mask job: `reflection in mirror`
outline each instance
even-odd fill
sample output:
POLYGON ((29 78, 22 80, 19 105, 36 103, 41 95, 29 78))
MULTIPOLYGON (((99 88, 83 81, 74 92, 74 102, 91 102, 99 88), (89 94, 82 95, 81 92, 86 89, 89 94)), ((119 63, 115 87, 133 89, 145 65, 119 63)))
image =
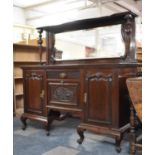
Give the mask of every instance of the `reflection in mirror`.
POLYGON ((125 47, 121 34, 121 25, 113 25, 115 26, 98 27, 98 28, 83 30, 69 32, 59 33, 61 34, 56 34, 55 39, 55 47, 58 51, 58 56, 56 56, 57 60, 68 60, 83 59, 102 58, 116 58, 121 57, 125 55, 125 47))

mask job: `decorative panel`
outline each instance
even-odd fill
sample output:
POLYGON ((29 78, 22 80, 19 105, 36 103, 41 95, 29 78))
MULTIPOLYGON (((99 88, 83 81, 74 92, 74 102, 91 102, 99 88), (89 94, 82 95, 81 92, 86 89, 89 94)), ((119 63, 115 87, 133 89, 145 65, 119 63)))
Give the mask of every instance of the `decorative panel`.
POLYGON ((106 74, 98 72, 99 73, 92 74, 87 76, 86 79, 86 91, 87 95, 86 110, 86 121, 94 123, 107 124, 112 124, 112 85, 113 79, 112 74, 106 74))
POLYGON ((27 71, 25 74, 25 90, 24 88, 25 92, 25 111, 28 112, 37 114, 42 115, 44 110, 43 107, 44 109, 44 90, 45 92, 44 83, 44 72, 42 71, 35 71, 31 70, 33 71, 27 71))
POLYGON ((79 92, 79 83, 61 83, 49 82, 48 85, 48 104, 52 105, 53 104, 59 105, 60 104, 67 105, 71 105, 76 106, 78 104, 79 92))

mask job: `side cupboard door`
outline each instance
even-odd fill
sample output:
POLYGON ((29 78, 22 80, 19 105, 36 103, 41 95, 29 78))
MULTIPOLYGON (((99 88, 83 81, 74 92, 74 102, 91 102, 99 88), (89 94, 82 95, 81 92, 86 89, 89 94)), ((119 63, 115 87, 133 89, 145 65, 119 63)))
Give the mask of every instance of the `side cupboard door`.
POLYGON ((44 108, 45 106, 45 85, 44 83, 45 79, 45 75, 44 71, 40 70, 35 70, 31 69, 33 70, 28 70, 24 71, 24 111, 28 113, 35 114, 43 116, 45 112, 44 108))
POLYGON ((85 114, 84 118, 85 122, 92 124, 101 125, 106 126, 104 125, 111 126, 112 126, 113 122, 114 113, 114 109, 115 105, 113 104, 117 104, 117 100, 115 97, 115 90, 117 89, 114 81, 115 77, 115 75, 113 72, 109 71, 97 70, 99 71, 87 71, 85 79, 85 92, 84 96, 85 104, 85 114))

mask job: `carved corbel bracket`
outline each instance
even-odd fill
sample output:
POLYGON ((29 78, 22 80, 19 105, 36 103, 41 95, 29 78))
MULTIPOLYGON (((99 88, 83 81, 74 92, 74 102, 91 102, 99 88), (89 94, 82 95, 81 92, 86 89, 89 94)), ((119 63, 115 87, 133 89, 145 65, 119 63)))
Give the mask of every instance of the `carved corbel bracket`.
POLYGON ((128 14, 123 18, 125 19, 123 23, 122 22, 121 31, 122 37, 125 44, 125 54, 123 58, 124 58, 129 61, 133 61, 135 58, 135 48, 136 50, 135 43, 135 22, 134 18, 132 14, 128 14))

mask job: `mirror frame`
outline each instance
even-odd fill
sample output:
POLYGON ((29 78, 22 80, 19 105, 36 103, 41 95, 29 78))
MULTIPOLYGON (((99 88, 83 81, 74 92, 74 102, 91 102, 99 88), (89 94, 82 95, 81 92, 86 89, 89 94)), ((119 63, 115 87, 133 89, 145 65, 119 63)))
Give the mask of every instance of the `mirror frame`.
POLYGON ((58 25, 41 27, 37 28, 38 29, 39 37, 38 41, 40 57, 40 62, 42 59, 42 32, 46 30, 46 41, 47 59, 46 63, 47 65, 54 64, 59 64, 70 63, 74 64, 75 63, 119 63, 136 62, 136 57, 135 59, 136 51, 135 30, 135 18, 137 15, 131 12, 125 12, 121 13, 115 14, 109 16, 94 18, 79 20, 58 25), (125 52, 124 56, 120 57, 108 58, 94 58, 90 59, 70 60, 58 60, 58 62, 55 58, 56 56, 55 39, 55 34, 61 33, 63 32, 67 32, 79 30, 95 28, 100 27, 116 25, 121 23, 121 34, 124 42, 125 48, 125 52))

